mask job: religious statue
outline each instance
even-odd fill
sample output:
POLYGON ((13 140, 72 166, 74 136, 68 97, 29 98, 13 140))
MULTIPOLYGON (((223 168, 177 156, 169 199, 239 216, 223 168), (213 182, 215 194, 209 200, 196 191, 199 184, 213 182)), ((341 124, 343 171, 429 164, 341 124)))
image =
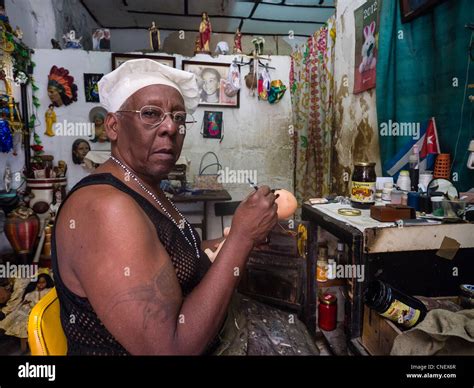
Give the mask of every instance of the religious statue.
POLYGON ((16 25, 16 28, 14 32, 14 33, 19 40, 22 40, 23 36, 23 32, 18 25, 17 27, 16 25))
POLYGON ((3 180, 5 189, 6 192, 9 193, 11 191, 13 179, 13 175, 11 170, 9 166, 6 166, 4 172, 3 180))
POLYGON ((95 135, 91 142, 96 143, 103 143, 110 142, 106 132, 105 125, 105 120, 107 112, 104 108, 100 107, 92 108, 89 114, 90 121, 94 123, 94 127, 95 135))
POLYGON ((204 53, 210 53, 210 39, 212 31, 212 29, 210 21, 207 13, 203 11, 202 16, 202 20, 200 24, 199 30, 200 36, 200 44, 199 48, 200 48, 199 52, 204 53))
POLYGON ((46 130, 44 134, 51 137, 55 136, 55 134, 53 128, 54 123, 56 123, 56 114, 54 110, 54 105, 50 104, 47 111, 45 112, 45 116, 46 130))
POLYGON ((76 38, 75 32, 76 31, 72 30, 70 32, 62 36, 65 42, 65 48, 68 49, 82 49, 82 46, 80 42, 82 39, 82 37, 76 38))
POLYGON ((234 36, 234 44, 233 53, 236 54, 241 54, 242 52, 242 45, 241 41, 242 37, 242 33, 241 33, 239 28, 238 28, 234 36))
POLYGON ((156 52, 161 50, 160 30, 157 28, 155 23, 153 20, 152 25, 148 30, 149 30, 150 45, 152 50, 156 52))
POLYGON ((196 54, 200 52, 201 40, 200 35, 199 33, 196 37, 195 44, 194 54, 196 54))
POLYGON ((84 159, 87 154, 90 150, 91 148, 87 140, 83 139, 76 139, 73 144, 72 147, 72 159, 74 164, 79 164, 79 165, 84 163, 84 159))
POLYGON ((263 53, 264 46, 265 40, 263 37, 260 36, 253 39, 252 41, 253 45, 254 43, 256 55, 262 55, 263 53))

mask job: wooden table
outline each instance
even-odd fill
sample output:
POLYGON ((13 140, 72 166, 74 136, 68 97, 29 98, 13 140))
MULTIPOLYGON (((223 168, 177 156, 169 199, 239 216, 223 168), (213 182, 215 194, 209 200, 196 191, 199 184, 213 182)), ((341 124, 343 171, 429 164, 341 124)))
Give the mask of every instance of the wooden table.
POLYGON ((174 195, 172 198, 172 200, 176 205, 179 209, 179 204, 188 203, 195 203, 202 202, 203 206, 201 211, 185 212, 183 214, 194 215, 202 215, 202 221, 199 223, 193 223, 192 225, 201 229, 202 231, 202 240, 207 240, 207 208, 208 202, 212 202, 229 201, 233 199, 227 190, 201 190, 195 193, 189 192, 184 194, 174 195))
MULTIPOLYGON (((363 267, 364 278, 361 282, 354 278, 344 280, 348 281, 347 291, 351 296, 347 301, 346 317, 348 345, 357 353, 362 332, 363 314, 363 291, 367 283, 376 278, 386 282, 410 295, 421 295, 431 297, 459 295, 459 284, 474 282, 474 223, 405 226, 399 227, 393 223, 382 223, 370 218, 369 210, 361 210, 362 215, 356 217, 342 216, 337 213, 338 208, 347 206, 332 204, 311 206, 305 203, 302 208, 302 219, 310 222, 308 234, 312 234, 314 243, 310 247, 310 260, 308 260, 308 279, 315 279, 315 273, 318 238, 322 229, 346 244, 350 264, 363 267), (455 254, 454 259, 443 258, 442 250, 455 254)), ((316 293, 319 286, 316 281, 309 281, 308 290, 313 304, 312 309, 316 311, 316 293)))

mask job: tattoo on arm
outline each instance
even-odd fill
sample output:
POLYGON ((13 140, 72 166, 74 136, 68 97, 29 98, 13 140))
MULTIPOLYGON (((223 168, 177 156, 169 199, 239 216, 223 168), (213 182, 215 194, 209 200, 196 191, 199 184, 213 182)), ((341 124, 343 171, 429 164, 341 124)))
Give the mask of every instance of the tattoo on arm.
POLYGON ((145 284, 137 286, 121 292, 116 295, 114 299, 115 301, 108 311, 109 314, 119 305, 123 303, 138 303, 143 304, 142 330, 146 330, 149 326, 150 322, 158 322, 163 323, 175 315, 182 302, 182 294, 176 292, 176 286, 177 280, 173 265, 164 264, 153 277, 151 281, 145 284))

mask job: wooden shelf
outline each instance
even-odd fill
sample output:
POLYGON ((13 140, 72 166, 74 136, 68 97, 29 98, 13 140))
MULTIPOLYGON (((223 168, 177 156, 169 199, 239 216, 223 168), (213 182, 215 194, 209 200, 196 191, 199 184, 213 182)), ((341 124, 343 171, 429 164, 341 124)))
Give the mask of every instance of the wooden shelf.
POLYGON ((347 281, 347 279, 332 279, 325 282, 321 282, 317 281, 317 288, 323 288, 341 286, 345 286, 347 281))

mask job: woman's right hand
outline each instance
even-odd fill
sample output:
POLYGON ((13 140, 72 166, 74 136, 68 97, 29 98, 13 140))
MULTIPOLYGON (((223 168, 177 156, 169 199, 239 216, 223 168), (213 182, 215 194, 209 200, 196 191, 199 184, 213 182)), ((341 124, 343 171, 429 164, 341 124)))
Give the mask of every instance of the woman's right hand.
POLYGON ((278 220, 277 211, 278 207, 275 201, 276 197, 268 186, 262 186, 256 191, 248 196, 239 206, 236 210, 233 219, 230 234, 235 234, 243 239, 250 240, 253 245, 263 241, 271 230, 276 224, 278 220))

